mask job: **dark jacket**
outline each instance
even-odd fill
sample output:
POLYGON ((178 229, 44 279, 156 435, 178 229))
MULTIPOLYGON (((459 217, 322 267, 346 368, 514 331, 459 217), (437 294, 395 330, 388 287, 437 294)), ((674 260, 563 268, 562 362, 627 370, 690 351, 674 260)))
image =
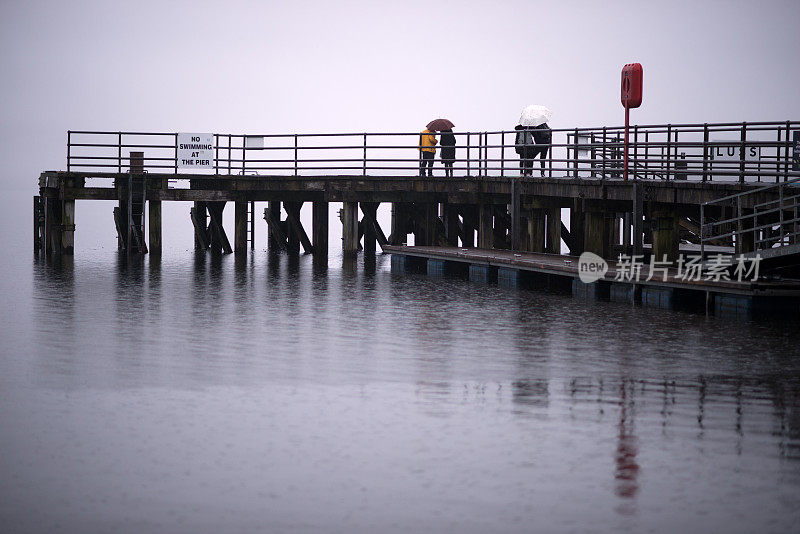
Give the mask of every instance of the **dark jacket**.
POLYGON ((547 145, 551 144, 552 138, 552 134, 551 130, 548 125, 546 123, 532 128, 533 138, 537 145, 547 145))
POLYGON ((440 136, 441 158, 444 161, 455 161, 455 151, 456 139, 452 131, 442 131, 440 136))

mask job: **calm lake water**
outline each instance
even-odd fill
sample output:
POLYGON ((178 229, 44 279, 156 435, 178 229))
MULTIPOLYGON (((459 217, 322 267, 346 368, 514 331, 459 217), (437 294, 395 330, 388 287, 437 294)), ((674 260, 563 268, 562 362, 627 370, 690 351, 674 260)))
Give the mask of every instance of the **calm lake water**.
POLYGON ((32 257, 28 215, 2 238, 2 357, 0 363, 0 529, 4 532, 209 532, 796 532, 800 526, 800 369, 797 321, 746 322, 609 303, 588 303, 564 295, 391 274, 389 256, 343 261, 332 238, 328 270, 314 268, 312 257, 270 256, 261 249, 240 263, 232 256, 197 255, 186 246, 167 248, 161 261, 126 262, 113 248, 82 243, 73 259, 57 263, 32 257))

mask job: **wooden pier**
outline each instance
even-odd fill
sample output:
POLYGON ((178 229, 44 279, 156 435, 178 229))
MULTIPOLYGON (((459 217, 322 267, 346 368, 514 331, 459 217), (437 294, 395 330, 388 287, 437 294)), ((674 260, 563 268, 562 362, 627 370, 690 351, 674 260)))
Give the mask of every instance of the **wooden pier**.
MULTIPOLYGON (((153 134, 118 134, 118 143, 75 143, 70 132, 67 171, 46 171, 39 176, 39 195, 34 198, 34 248, 49 254, 73 254, 77 218, 76 201, 114 200, 119 248, 131 254, 161 254, 162 202, 185 201, 194 202, 187 224, 193 224, 196 249, 247 254, 258 228, 257 203, 262 204, 269 250, 328 257, 330 203, 341 203, 342 245, 344 254, 373 253, 379 248, 397 255, 479 264, 481 257, 492 257, 506 267, 575 278, 571 258, 560 256, 563 244, 573 258, 587 251, 613 262, 621 254, 676 262, 681 251, 692 247, 743 255, 765 253, 765 271, 775 268, 785 279, 783 288, 771 287, 769 295, 794 296, 797 271, 800 197, 790 138, 798 123, 778 123, 769 133, 777 133, 777 141, 748 140, 743 132, 738 160, 731 162, 707 157, 714 149, 707 124, 703 126, 704 141, 678 141, 679 128, 669 127, 667 140, 653 141, 660 129, 637 131, 632 149, 632 180, 621 179, 619 144, 606 129, 587 132, 565 130, 566 142, 558 143, 558 130, 541 176, 519 176, 509 132, 497 132, 500 140, 492 144, 489 133, 469 133, 453 178, 419 176, 413 134, 369 134, 406 136, 403 143, 368 144, 368 135, 363 133, 363 144, 300 147, 296 134, 291 145, 248 147, 248 135, 237 146, 230 135, 215 134, 213 172, 188 172, 178 166, 177 133, 173 154, 163 155, 173 144, 126 143, 122 135, 157 135, 153 134), (228 203, 234 203, 235 234, 231 243, 221 222, 228 203), (376 213, 382 203, 391 203, 391 228, 381 228, 376 213), (337 157, 304 159, 299 151, 327 150, 337 150, 337 157), (100 156, 76 154, 79 147, 112 149, 117 154, 100 156), (312 228, 304 228, 299 213, 305 203, 312 203, 312 228), (252 157, 268 150, 293 152, 287 159, 252 157), (770 157, 747 160, 745 148, 754 146, 770 157), (364 150, 360 159, 338 157, 342 151, 364 150), (414 250, 403 246, 413 234, 414 250), (700 155, 686 162, 686 150, 700 155), (404 157, 387 157, 404 148, 404 157)), ((718 294, 755 295, 760 289, 733 284, 693 289, 718 294)))

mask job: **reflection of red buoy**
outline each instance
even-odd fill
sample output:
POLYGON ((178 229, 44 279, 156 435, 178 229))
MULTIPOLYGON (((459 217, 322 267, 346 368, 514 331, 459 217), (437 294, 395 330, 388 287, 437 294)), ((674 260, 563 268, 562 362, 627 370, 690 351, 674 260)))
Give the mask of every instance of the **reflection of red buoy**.
POLYGON ((617 496, 625 498, 633 498, 638 492, 638 475, 640 468, 636 460, 638 449, 638 440, 633 434, 632 421, 628 422, 627 415, 626 386, 623 381, 621 389, 619 434, 615 460, 616 466, 614 475, 615 479, 615 492, 617 496))

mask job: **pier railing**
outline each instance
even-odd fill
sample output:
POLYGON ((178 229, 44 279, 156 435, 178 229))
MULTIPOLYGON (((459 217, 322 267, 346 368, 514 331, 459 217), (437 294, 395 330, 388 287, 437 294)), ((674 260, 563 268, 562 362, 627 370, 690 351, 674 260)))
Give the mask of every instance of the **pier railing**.
MULTIPOLYGON (((132 153, 143 153, 144 172, 164 174, 255 175, 283 175, 406 176, 420 174, 419 132, 315 133, 305 134, 212 134, 213 158, 209 168, 201 171, 183 168, 178 159, 178 133, 85 131, 69 131, 67 135, 67 170, 92 174, 125 173, 130 168, 132 153)), ((729 181, 778 183, 800 176, 797 162, 800 121, 779 122, 660 125, 638 125, 631 127, 628 151, 629 178, 647 180, 729 181)), ((545 157, 539 156, 533 163, 533 176, 569 178, 619 179, 623 177, 624 127, 591 128, 555 129, 545 157)), ((456 132, 456 156, 452 166, 455 176, 486 177, 512 177, 521 175, 520 157, 515 150, 516 130, 502 131, 456 132)), ((441 146, 437 146, 433 175, 442 177, 441 146)), ((138 167, 142 156, 134 155, 138 167)))
POLYGON ((791 180, 768 185, 706 202, 701 205, 701 255, 705 250, 705 246, 726 239, 732 240, 738 253, 760 254, 767 257, 800 252, 800 177, 791 180), (712 209, 721 215, 716 218, 708 217, 712 209))

